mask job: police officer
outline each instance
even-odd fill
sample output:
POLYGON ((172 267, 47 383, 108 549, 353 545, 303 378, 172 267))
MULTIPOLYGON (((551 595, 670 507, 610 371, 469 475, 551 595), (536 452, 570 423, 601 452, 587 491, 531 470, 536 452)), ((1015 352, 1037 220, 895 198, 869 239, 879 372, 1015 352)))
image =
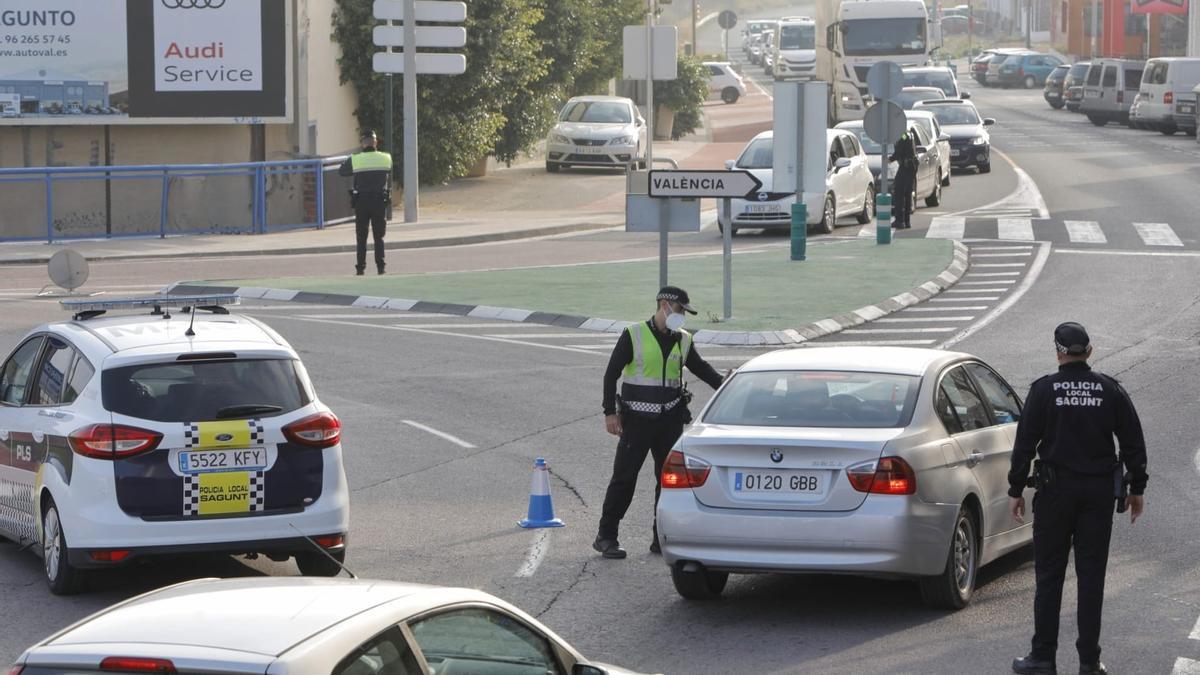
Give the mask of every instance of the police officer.
MULTIPOLYGON (((662 467, 670 450, 691 418, 687 407, 690 396, 683 385, 683 366, 715 389, 724 379, 696 351, 690 334, 683 329, 684 312, 696 314, 685 290, 667 285, 657 294, 657 311, 648 321, 631 325, 622 332, 612 353, 603 381, 603 406, 607 433, 620 436, 613 467, 613 474, 607 489, 594 548, 606 558, 619 559, 627 557, 618 540, 618 527, 633 498, 639 472, 648 452, 653 456, 656 482, 655 504, 659 497, 662 467), (619 408, 615 385, 619 377, 622 381, 619 408)), ((650 551, 660 553, 656 525, 650 551)))
POLYGON ((910 217, 914 207, 913 200, 918 165, 914 142, 915 133, 911 129, 902 135, 895 145, 894 151, 889 160, 897 162, 898 167, 892 188, 893 200, 892 216, 893 220, 892 227, 898 229, 911 229, 910 217))
POLYGON ((1036 574, 1035 623, 1031 652, 1011 664, 1015 674, 1055 674, 1061 597, 1069 553, 1073 547, 1078 585, 1078 648, 1081 674, 1108 673, 1101 661, 1099 641, 1106 569, 1114 510, 1126 479, 1131 523, 1141 515, 1148 476, 1146 450, 1140 421, 1128 394, 1115 379, 1092 370, 1087 362, 1092 353, 1088 333, 1079 323, 1059 324, 1054 333, 1059 369, 1033 383, 1018 426, 1009 475, 1011 510, 1015 521, 1022 524, 1025 511, 1023 492, 1035 454, 1040 458, 1035 478, 1033 538, 1036 574), (1121 445, 1119 455, 1114 446, 1114 434, 1121 445))
POLYGON ((376 133, 372 130, 367 130, 361 135, 362 150, 354 154, 339 167, 339 174, 343 176, 353 176, 354 182, 351 194, 351 203, 355 210, 357 247, 356 274, 363 276, 366 264, 366 248, 368 229, 373 233, 375 262, 378 274, 382 275, 385 271, 384 237, 386 232, 388 208, 390 204, 390 195, 392 160, 390 153, 378 151, 376 133))

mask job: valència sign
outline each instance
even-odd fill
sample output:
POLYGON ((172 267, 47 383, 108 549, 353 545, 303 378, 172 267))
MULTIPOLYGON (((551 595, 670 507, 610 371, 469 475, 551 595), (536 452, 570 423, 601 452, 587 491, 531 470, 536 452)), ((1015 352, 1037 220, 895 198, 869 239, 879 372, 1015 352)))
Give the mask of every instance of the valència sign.
POLYGON ((228 123, 290 122, 290 3, 294 0, 53 0, 0 0, 0 124, 6 125, 34 125, 228 123))
POLYGON ((745 197, 761 188, 762 184, 753 174, 744 170, 653 170, 649 172, 649 197, 701 198, 736 198, 745 197))

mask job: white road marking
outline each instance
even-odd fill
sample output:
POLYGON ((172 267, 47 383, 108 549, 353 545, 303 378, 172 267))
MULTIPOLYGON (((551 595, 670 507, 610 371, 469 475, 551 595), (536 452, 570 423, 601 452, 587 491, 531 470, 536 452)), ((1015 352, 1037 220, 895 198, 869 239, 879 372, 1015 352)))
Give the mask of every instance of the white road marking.
POLYGON ((977 286, 984 285, 1009 284, 1015 283, 1016 279, 990 279, 992 280, 978 281, 961 281, 957 282, 957 285, 973 285, 977 286))
POLYGON ((859 237, 876 237, 877 224, 871 223, 871 224, 863 225, 860 229, 857 235, 859 237))
POLYGON ((528 553, 523 563, 516 573, 515 577, 532 577, 540 566, 548 551, 550 544, 550 535, 552 531, 549 527, 536 530, 528 553))
POLYGON ((990 288, 968 289, 956 289, 958 288, 945 291, 945 293, 962 294, 993 293, 1002 293, 1008 291, 1008 288, 990 288))
POLYGON ((529 338, 568 339, 572 338, 581 339, 592 338, 603 339, 611 342, 617 338, 617 335, 612 333, 603 333, 589 334, 589 331, 581 331, 573 333, 501 333, 485 334, 489 337, 512 338, 529 338))
POLYGON ((1003 246, 972 246, 970 250, 973 252, 978 251, 1000 251, 1023 250, 1031 250, 1033 246, 1015 245, 1007 245, 1003 246))
POLYGON ((969 266, 973 269, 976 268, 1002 268, 1025 267, 1027 263, 973 263, 969 266))
POLYGON ((950 332, 956 329, 952 327, 936 327, 932 328, 899 328, 877 329, 847 329, 841 332, 844 334, 891 334, 914 333, 939 333, 950 332))
POLYGON ((477 328, 510 329, 522 327, 531 328, 547 328, 546 324, 511 322, 498 321, 490 323, 443 323, 407 324, 402 326, 406 328, 436 329, 453 328, 477 328))
POLYGON ((925 238, 962 239, 965 231, 965 218, 961 217, 945 216, 937 216, 932 219, 925 238))
POLYGON ((1183 244, 1169 224, 1163 223, 1143 223, 1135 222, 1133 225, 1146 245, 1155 246, 1178 246, 1182 248, 1183 244))
POLYGON ((1045 265, 1051 249, 1048 243, 1040 243, 1039 251, 1022 283, 1004 300, 979 321, 937 346, 943 350, 958 343, 987 326, 1019 301, 1028 290, 1033 286, 1045 265))
POLYGON ((1055 253, 1081 254, 1092 255, 1138 256, 1155 257, 1200 257, 1200 252, 1171 252, 1149 251, 1107 250, 1065 249, 1055 249, 1055 253))
POLYGON ((1011 211, 1026 210, 1040 219, 1048 219, 1050 216, 1044 200, 1036 184, 1031 177, 1004 153, 992 146, 992 152, 999 156, 1012 167, 1017 176, 1017 185, 1013 192, 999 200, 974 209, 959 212, 954 215, 965 215, 988 211, 1013 210, 1011 211))
MULTIPOLYGON (((918 339, 909 339, 893 340, 882 339, 880 340, 842 341, 833 341, 822 344, 830 346, 872 346, 877 345, 884 346, 919 345, 928 345, 933 343, 937 340, 930 339, 926 340, 918 339)), ((812 346, 820 346, 815 344, 812 346)))
POLYGON ((1034 237, 1032 225, 1032 220, 1028 218, 999 218, 997 221, 999 238, 1003 240, 1015 240, 1032 241, 1034 237))
POLYGON ((995 258, 1018 257, 1032 256, 1032 251, 1015 251, 1008 253, 994 253, 972 254, 971 258, 995 258))
POLYGON ((1073 243, 1107 244, 1107 239, 1097 222, 1091 221, 1063 221, 1068 232, 1069 240, 1073 243))
POLYGON ((608 343, 599 343, 595 344, 568 344, 564 346, 580 349, 599 350, 607 349, 612 345, 608 343))
MULTIPOLYGON (((1196 640, 1200 640, 1200 619, 1198 619, 1192 631, 1189 635, 1189 639, 1196 640)), ((1200 458, 1198 458, 1198 466, 1200 466, 1200 458)))
MULTIPOLYGON (((976 317, 967 315, 969 316, 932 317, 898 318, 881 318, 874 321, 877 323, 905 323, 928 322, 953 321, 969 321, 976 317)), ((960 309, 958 308, 945 308, 948 309, 960 309)))
POLYGON ((941 312, 956 311, 979 310, 984 310, 989 307, 986 305, 974 305, 970 306, 960 306, 938 307, 910 307, 903 310, 906 312, 941 312))
POLYGON ((1200 675, 1200 661, 1198 661, 1182 657, 1177 657, 1170 675, 1200 675))
MULTIPOLYGON (((993 300, 999 299, 999 296, 979 296, 981 297, 959 298, 932 298, 930 302, 946 303, 961 302, 973 302, 993 300)), ((956 310, 961 309, 956 307, 956 310)))
POLYGON ((414 421, 408 420, 402 420, 403 423, 426 432, 433 435, 441 438, 466 449, 474 449, 476 446, 455 436, 414 421))
MULTIPOLYGON (((298 315, 308 318, 358 319, 380 319, 393 320, 414 318, 413 316, 400 313, 392 312, 384 310, 373 313, 352 314, 348 313, 343 314, 337 313, 309 314, 304 314, 298 315)), ((426 318, 443 318, 448 315, 434 314, 420 314, 419 317, 426 318)))
POLYGON ((970 272, 966 275, 968 279, 978 277, 996 277, 1019 276, 1020 272, 1012 271, 1014 272, 998 272, 986 273, 970 272))

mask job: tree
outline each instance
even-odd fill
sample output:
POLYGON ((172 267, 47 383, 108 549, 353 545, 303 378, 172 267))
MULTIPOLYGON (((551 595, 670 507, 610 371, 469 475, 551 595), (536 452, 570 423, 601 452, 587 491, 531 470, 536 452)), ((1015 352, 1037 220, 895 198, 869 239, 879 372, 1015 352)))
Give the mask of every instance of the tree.
POLYGON ((675 112, 671 138, 676 140, 695 131, 702 123, 701 105, 707 99, 709 72, 698 57, 682 56, 678 57, 677 79, 654 83, 654 100, 657 106, 665 106, 675 112))

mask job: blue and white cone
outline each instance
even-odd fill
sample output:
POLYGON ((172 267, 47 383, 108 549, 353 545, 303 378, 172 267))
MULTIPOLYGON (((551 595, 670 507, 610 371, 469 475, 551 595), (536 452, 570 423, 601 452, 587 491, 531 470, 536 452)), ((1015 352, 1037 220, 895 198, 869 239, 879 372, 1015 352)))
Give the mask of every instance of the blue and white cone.
POLYGON ((527 518, 518 522, 521 528, 529 528, 561 527, 565 525, 562 520, 555 517, 551 498, 548 466, 543 458, 538 457, 534 463, 532 481, 527 518))

